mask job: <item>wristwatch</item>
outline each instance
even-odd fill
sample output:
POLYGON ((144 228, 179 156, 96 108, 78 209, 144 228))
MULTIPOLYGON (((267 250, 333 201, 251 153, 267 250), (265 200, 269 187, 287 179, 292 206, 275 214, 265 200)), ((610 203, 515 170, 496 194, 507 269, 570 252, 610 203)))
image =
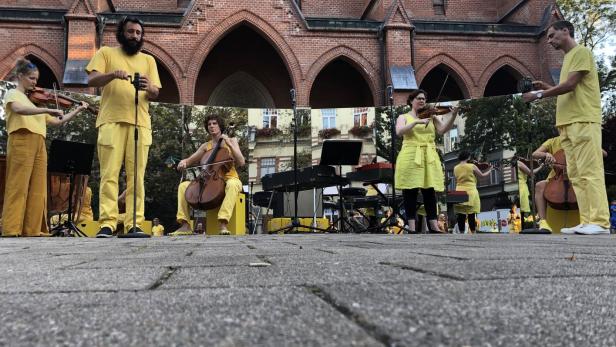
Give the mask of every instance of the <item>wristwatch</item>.
POLYGON ((543 91, 539 91, 536 93, 537 99, 542 99, 543 95, 543 91))

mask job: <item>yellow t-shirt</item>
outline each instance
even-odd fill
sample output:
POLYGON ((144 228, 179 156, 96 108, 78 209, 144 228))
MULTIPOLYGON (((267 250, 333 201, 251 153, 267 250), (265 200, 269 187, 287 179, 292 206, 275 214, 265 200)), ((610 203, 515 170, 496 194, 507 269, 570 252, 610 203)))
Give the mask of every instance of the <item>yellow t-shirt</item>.
POLYGON ((161 224, 154 226, 152 226, 152 235, 157 237, 162 236, 164 236, 164 229, 163 225, 159 225, 161 224))
POLYGON ((562 83, 567 80, 569 73, 574 72, 586 72, 584 76, 572 92, 557 96, 556 121, 556 126, 560 126, 570 124, 576 122, 588 122, 601 123, 602 110, 601 107, 601 100, 598 76, 596 65, 591 51, 587 48, 578 44, 565 55, 560 75, 560 82, 562 83))
POLYGON ((20 129, 26 129, 31 132, 46 137, 46 125, 48 120, 53 119, 51 115, 45 113, 36 115, 26 116, 18 114, 12 111, 8 104, 16 102, 24 106, 31 107, 36 107, 28 98, 24 93, 16 89, 12 89, 7 92, 4 103, 5 107, 6 123, 7 133, 10 134, 20 129))
MULTIPOLYGON (((541 146, 546 147, 548 153, 552 154, 553 155, 557 152, 562 149, 561 144, 560 137, 557 136, 549 139, 545 141, 541 146)), ((551 169, 546 179, 549 179, 555 176, 555 170, 551 169)))
MULTIPOLYGON (((231 178, 238 178, 239 180, 239 176, 236 170, 235 165, 232 165, 230 170, 226 173, 224 179, 225 181, 231 178)), ((213 143, 214 142, 210 141, 206 144, 206 151, 210 151, 213 147, 213 143)), ((223 147, 229 149, 230 153, 231 151, 231 150, 228 145, 224 142, 223 147)))
MULTIPOLYGON (((130 56, 123 52, 120 47, 102 47, 95 55, 86 67, 87 72, 97 71, 104 74, 119 70, 123 70, 133 77, 135 73, 147 76, 153 85, 159 88, 162 87, 160 81, 155 60, 152 56, 140 52, 135 55, 130 56)), ((134 101, 135 89, 129 80, 114 79, 103 87, 102 96, 99 114, 96 123, 96 127, 106 123, 122 122, 131 124, 135 123, 134 101)), ((151 130, 151 123, 149 115, 149 102, 144 91, 139 91, 138 125, 151 130)))

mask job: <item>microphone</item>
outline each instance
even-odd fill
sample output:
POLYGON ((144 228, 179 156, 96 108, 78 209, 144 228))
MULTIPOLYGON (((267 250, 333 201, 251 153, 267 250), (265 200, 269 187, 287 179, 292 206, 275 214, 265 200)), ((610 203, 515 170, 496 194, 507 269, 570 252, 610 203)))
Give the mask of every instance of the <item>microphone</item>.
POLYGON ((140 74, 137 72, 136 72, 133 77, 131 82, 135 89, 137 90, 141 90, 140 79, 140 74))

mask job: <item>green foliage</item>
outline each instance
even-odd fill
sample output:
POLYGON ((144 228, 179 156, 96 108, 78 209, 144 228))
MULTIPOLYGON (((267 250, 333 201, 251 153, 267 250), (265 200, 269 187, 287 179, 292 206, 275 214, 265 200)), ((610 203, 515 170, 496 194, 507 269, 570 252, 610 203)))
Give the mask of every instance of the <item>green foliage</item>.
POLYGON ((613 0, 557 0, 556 3, 566 19, 574 25, 576 40, 592 50, 605 43, 612 34, 616 33, 616 7, 613 0))
POLYGON ((323 139, 329 139, 341 134, 340 130, 339 130, 335 128, 326 128, 328 129, 323 129, 319 131, 318 136, 323 139))
POLYGON ((516 96, 498 96, 500 97, 484 98, 473 100, 465 100, 460 103, 460 116, 466 118, 464 133, 460 143, 460 149, 468 150, 480 158, 491 152, 499 150, 513 150, 524 156, 529 155, 535 149, 547 138, 555 136, 555 98, 538 101, 529 106, 516 96))
MULTIPOLYGON (((374 125, 376 129, 376 149, 377 155, 391 162, 395 162, 397 155, 401 148, 402 142, 402 138, 396 136, 396 142, 394 160, 391 159, 391 127, 392 127, 390 110, 389 107, 377 107, 375 111, 375 120, 374 125)), ((398 106, 393 108, 394 120, 401 114, 409 112, 409 106, 398 106)))
MULTIPOLYGON (((312 165, 312 154, 310 149, 304 149, 303 151, 299 152, 298 151, 297 160, 297 167, 299 168, 303 168, 308 167, 312 165)), ((293 169, 294 167, 293 160, 284 163, 281 168, 281 172, 294 170, 293 169)))

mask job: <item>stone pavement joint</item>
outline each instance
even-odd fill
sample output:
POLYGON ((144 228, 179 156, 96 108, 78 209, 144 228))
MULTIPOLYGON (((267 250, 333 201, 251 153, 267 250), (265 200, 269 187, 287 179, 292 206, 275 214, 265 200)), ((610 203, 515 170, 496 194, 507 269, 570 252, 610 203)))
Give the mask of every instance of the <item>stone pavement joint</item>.
POLYGON ((379 262, 379 264, 384 265, 390 266, 406 270, 414 271, 419 273, 436 276, 441 278, 459 281, 464 281, 465 278, 453 275, 442 273, 436 271, 428 270, 408 265, 385 262, 379 262))
POLYGON ((396 346, 392 337, 388 335, 385 331, 378 326, 370 322, 366 317, 359 313, 355 312, 350 308, 338 301, 324 289, 317 286, 306 286, 306 289, 311 293, 318 297, 345 316, 345 317, 359 326, 370 335, 385 346, 396 346))
POLYGON ((152 285, 147 288, 147 290, 155 290, 164 284, 178 269, 177 267, 169 267, 166 272, 161 275, 162 276, 155 281, 152 285))

